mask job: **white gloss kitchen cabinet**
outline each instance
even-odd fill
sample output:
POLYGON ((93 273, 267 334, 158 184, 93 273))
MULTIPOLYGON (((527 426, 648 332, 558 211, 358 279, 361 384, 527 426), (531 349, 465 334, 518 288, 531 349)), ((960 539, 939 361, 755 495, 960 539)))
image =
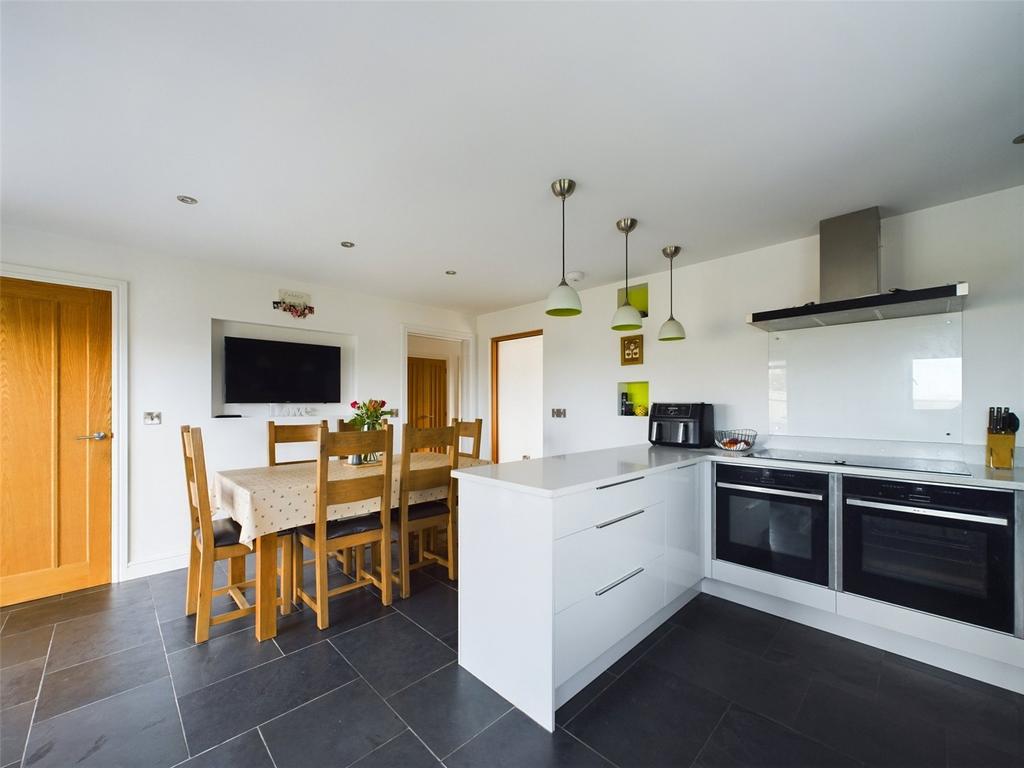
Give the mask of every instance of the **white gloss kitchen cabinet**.
MULTIPOLYGON (((700 466, 657 467, 631 472, 620 464, 606 473, 598 466, 580 476, 559 476, 558 457, 495 467, 505 479, 458 473, 460 570, 459 611, 459 664, 551 731, 557 709, 700 591, 703 562, 699 488, 700 466), (613 479, 577 482, 587 476, 613 479)), ((647 454, 632 467, 648 464, 647 454)))

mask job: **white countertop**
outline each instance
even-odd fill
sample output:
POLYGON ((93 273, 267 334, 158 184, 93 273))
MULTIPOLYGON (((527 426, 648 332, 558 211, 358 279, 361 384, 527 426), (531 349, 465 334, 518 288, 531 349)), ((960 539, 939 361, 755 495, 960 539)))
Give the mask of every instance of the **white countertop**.
POLYGON ((706 461, 722 461, 747 465, 832 472, 960 485, 971 485, 1018 490, 1024 490, 1024 468, 1019 467, 1012 470, 996 470, 980 465, 965 465, 970 475, 949 475, 844 465, 808 463, 759 458, 713 449, 688 449, 654 446, 645 443, 636 445, 552 456, 529 460, 487 465, 455 470, 452 475, 464 481, 476 481, 540 496, 555 497, 590 489, 606 482, 615 482, 654 471, 661 471, 706 461))

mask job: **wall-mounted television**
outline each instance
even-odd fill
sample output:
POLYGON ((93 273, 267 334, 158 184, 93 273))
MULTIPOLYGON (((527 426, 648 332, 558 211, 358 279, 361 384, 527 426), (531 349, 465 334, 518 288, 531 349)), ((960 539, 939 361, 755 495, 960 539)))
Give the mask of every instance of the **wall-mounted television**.
POLYGON ((341 347, 333 346, 286 342, 234 337, 224 337, 224 375, 226 403, 337 403, 341 401, 341 347))

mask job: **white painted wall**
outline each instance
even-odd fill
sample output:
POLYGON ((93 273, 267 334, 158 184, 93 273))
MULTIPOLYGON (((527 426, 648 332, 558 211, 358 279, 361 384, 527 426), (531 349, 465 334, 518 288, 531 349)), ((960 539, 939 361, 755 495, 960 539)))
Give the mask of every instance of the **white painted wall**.
POLYGON ((504 341, 498 345, 499 432, 498 453, 500 460, 504 462, 522 460, 523 456, 538 458, 542 456, 544 443, 543 392, 544 337, 540 335, 504 341))
POLYGON ((380 398, 399 403, 405 374, 403 324, 461 332, 472 331, 472 321, 459 313, 373 297, 335 286, 304 284, 270 275, 205 264, 180 255, 162 255, 22 228, 5 227, 0 234, 3 262, 128 280, 129 374, 129 565, 122 577, 129 578, 183 565, 188 537, 179 426, 186 423, 203 427, 209 470, 265 464, 266 456, 265 418, 211 419, 211 324, 212 318, 352 335, 357 341, 354 370, 354 399, 380 398), (309 292, 317 313, 301 321, 270 307, 280 287, 309 292), (162 426, 142 426, 142 411, 162 410, 162 426))
MULTIPOLYGON (((645 320, 645 364, 625 369, 619 367, 619 334, 608 330, 618 284, 582 290, 583 314, 574 318, 550 318, 543 313, 543 301, 477 317, 479 403, 485 418, 485 435, 489 433, 489 338, 536 328, 544 330, 544 455, 645 442, 647 419, 615 415, 616 383, 622 379, 650 381, 651 401, 709 401, 716 405, 716 422, 721 426, 749 427, 768 433, 768 334, 745 324, 749 312, 798 305, 818 299, 818 238, 810 237, 676 269, 676 316, 688 330, 685 342, 658 343, 657 330, 667 315, 668 273, 635 277, 650 284, 651 317, 645 320), (567 407, 566 419, 551 419, 550 408, 567 407)), ((883 287, 919 288, 966 280, 971 286, 963 317, 963 443, 983 445, 988 405, 1005 405, 1024 413, 1024 186, 882 220, 883 287)), ((552 286, 557 278, 557 261, 552 261, 552 286)), ((836 365, 842 365, 841 350, 836 350, 836 365)), ((1024 446, 1024 431, 1017 442, 1024 446)))

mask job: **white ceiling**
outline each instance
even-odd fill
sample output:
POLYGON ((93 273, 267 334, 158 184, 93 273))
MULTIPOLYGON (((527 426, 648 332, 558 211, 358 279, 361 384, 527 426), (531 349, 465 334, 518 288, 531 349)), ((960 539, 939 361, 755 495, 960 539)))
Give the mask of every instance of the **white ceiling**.
POLYGON ((578 180, 577 192, 568 202, 568 268, 586 271, 585 287, 622 279, 622 240, 613 223, 626 214, 639 219, 630 259, 636 274, 664 269, 661 245, 681 242, 688 260, 703 260, 816 233, 818 219, 876 204, 889 216, 1024 183, 1024 147, 1010 144, 1024 129, 1024 3, 495 4, 487 3, 4 3, 2 9, 2 181, 4 222, 48 229, 316 281, 351 283, 366 292, 476 312, 542 299, 559 278, 559 205, 548 184, 563 174, 578 180), (176 194, 196 195, 199 206, 179 205, 176 194))

